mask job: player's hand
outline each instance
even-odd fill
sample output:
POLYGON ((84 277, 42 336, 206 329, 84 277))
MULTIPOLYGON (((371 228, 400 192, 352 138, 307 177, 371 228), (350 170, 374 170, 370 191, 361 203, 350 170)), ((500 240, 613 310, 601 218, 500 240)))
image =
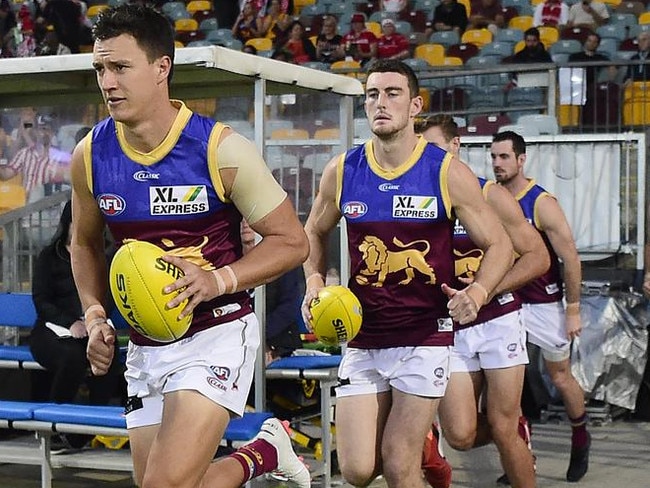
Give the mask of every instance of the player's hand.
POLYGON ((319 291, 324 287, 319 287, 313 288, 307 290, 303 299, 301 307, 301 312, 304 323, 310 333, 313 333, 313 329, 312 320, 313 318, 310 310, 310 306, 313 300, 317 298, 319 291))
POLYGON ((462 290, 457 290, 443 283, 441 286, 443 292, 449 299, 447 306, 451 318, 456 322, 462 325, 469 323, 475 320, 477 316, 479 308, 478 302, 468 293, 470 286, 467 287, 462 290))
POLYGON ((566 314, 566 331, 567 337, 570 341, 580 336, 582 329, 582 325, 581 318, 579 313, 575 314, 566 314))
POLYGON ((179 320, 191 314, 196 307, 201 303, 215 298, 220 295, 216 281, 212 273, 189 261, 178 256, 166 255, 162 258, 167 262, 172 264, 183 271, 184 275, 163 289, 163 293, 168 294, 177 293, 166 305, 167 309, 172 309, 180 305, 184 300, 188 300, 186 305, 179 315, 179 320))
POLYGON ((115 343, 115 330, 105 321, 92 326, 89 332, 89 338, 87 348, 87 357, 90 363, 92 373, 96 376, 100 376, 107 373, 113 360, 115 343))
POLYGON ((86 328, 84 321, 78 320, 71 325, 69 329, 71 334, 73 338, 77 338, 78 339, 87 337, 88 334, 86 328))

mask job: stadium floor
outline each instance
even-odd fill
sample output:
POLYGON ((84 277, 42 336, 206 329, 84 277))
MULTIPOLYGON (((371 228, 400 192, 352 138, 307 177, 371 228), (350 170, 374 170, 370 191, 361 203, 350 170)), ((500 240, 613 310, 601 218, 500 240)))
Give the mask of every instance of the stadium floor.
MULTIPOLYGON (((538 488, 555 488, 571 486, 581 486, 591 488, 610 488, 614 486, 628 488, 646 488, 650 486, 648 480, 648 466, 650 462, 650 423, 617 420, 598 426, 591 426, 592 444, 590 470, 579 484, 569 484, 564 479, 569 457, 570 427, 564 423, 533 424, 533 445, 537 460, 538 488)), ((484 488, 497 486, 495 480, 501 473, 494 446, 487 446, 467 453, 459 453, 447 448, 445 452, 454 467, 453 488, 484 488)), ((127 473, 65 468, 54 470, 53 488, 130 488, 134 487, 127 473)), ((2 464, 0 468, 0 487, 15 488, 40 488, 40 472, 37 466, 12 465, 2 464)), ((10 449, 18 443, 32 442, 29 436, 0 440, 0 449, 10 449)), ((255 488, 283 486, 276 481, 259 481, 252 484, 255 488)), ((381 478, 370 485, 374 488, 382 488, 386 485, 381 478)), ((87 455, 97 457, 100 464, 102 452, 90 450, 87 455)), ((333 486, 349 486, 341 481, 340 476, 335 476, 333 486)), ((318 477, 313 484, 314 488, 322 486, 318 477)), ((307 459, 313 466, 315 461, 307 459)))

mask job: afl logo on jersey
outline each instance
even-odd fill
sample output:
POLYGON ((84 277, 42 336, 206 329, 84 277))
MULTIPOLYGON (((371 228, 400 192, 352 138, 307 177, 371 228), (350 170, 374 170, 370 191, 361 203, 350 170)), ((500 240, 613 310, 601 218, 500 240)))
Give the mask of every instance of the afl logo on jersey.
POLYGON ((343 210, 343 215, 348 218, 353 219, 361 217, 367 213, 368 209, 367 205, 362 202, 355 201, 351 202, 344 203, 343 210))
POLYGON ((113 194, 102 194, 97 197, 98 205, 103 214, 110 216, 116 216, 120 214, 125 210, 126 204, 125 200, 121 197, 117 195, 113 194))

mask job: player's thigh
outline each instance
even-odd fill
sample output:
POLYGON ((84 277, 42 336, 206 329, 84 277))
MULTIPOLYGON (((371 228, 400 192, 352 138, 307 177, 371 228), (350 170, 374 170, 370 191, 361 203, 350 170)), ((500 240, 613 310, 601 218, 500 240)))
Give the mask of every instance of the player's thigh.
POLYGON ((335 422, 336 422, 337 452, 340 466, 343 472, 350 469, 367 474, 375 472, 380 464, 380 445, 384 432, 384 427, 390 406, 390 391, 373 394, 362 394, 337 398, 335 422))
POLYGON ((162 420, 157 434, 153 442, 146 469, 145 480, 149 482, 148 486, 158 486, 157 480, 172 480, 180 486, 197 486, 213 458, 217 447, 222 438, 230 418, 228 410, 194 390, 180 390, 165 394, 164 406, 162 420))
POLYGON ((499 425, 503 422, 510 423, 514 421, 516 426, 516 420, 519 416, 521 396, 522 392, 525 369, 525 365, 518 365, 513 367, 487 370, 484 371, 487 384, 487 414, 490 425, 494 427, 499 425))
POLYGON ((477 424, 477 415, 479 399, 483 388, 483 374, 480 370, 473 372, 456 372, 452 373, 444 396, 441 400, 439 408, 440 423, 445 436, 454 439, 463 439, 474 434, 477 424))

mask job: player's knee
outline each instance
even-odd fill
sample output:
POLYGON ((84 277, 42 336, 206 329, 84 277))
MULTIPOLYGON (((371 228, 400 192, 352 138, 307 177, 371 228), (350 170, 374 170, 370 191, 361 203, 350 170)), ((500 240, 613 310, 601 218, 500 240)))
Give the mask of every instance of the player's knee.
POLYGON ((471 449, 474 445, 477 433, 476 429, 458 428, 447 430, 444 431, 444 437, 448 445, 452 448, 459 451, 466 451, 471 449))
POLYGON ((357 487, 365 487, 371 484, 377 475, 374 470, 360 469, 361 467, 350 464, 340 463, 339 467, 343 478, 350 485, 357 487))

